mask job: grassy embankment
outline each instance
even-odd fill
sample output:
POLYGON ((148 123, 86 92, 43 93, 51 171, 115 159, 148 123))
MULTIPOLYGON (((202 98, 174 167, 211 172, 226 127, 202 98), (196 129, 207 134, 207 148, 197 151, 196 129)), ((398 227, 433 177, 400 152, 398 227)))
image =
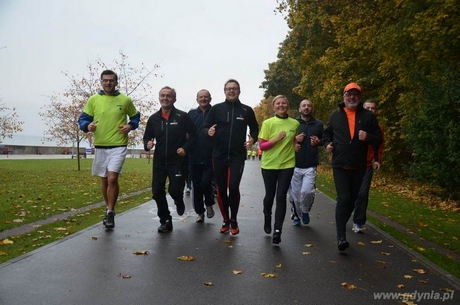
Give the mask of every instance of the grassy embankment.
MULTIPOLYGON (((431 261, 457 277, 460 277, 460 240, 460 209, 452 202, 446 202, 433 195, 431 190, 425 186, 409 182, 403 179, 390 179, 382 174, 378 173, 374 175, 370 195, 368 220, 372 223, 398 240, 411 249, 419 253, 431 261)), ((332 198, 336 198, 335 188, 333 182, 331 169, 320 168, 317 180, 317 188, 332 198)))

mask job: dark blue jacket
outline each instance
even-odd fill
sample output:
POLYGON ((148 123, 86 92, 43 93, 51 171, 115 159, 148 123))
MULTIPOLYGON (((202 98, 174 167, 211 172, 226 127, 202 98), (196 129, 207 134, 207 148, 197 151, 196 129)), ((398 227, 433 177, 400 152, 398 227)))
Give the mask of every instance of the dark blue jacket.
POLYGON ((298 134, 304 133, 306 135, 304 140, 300 143, 301 147, 299 151, 295 153, 296 157, 296 162, 295 167, 302 168, 317 167, 319 163, 318 152, 318 146, 311 146, 310 136, 317 136, 321 141, 323 134, 324 129, 323 122, 312 117, 306 123, 299 115, 296 119, 300 124, 299 130, 298 134))
POLYGON ((187 113, 198 131, 197 137, 197 141, 195 146, 195 150, 189 155, 190 164, 212 164, 212 153, 213 149, 212 138, 209 137, 202 132, 203 127, 206 119, 209 114, 211 106, 203 112, 199 107, 191 110, 187 113))

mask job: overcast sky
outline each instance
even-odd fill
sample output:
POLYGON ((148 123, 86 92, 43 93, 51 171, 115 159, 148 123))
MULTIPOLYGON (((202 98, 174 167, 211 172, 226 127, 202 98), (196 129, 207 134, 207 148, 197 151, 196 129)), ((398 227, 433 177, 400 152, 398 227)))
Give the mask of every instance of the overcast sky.
POLYGON ((26 121, 21 134, 42 136, 46 128, 38 112, 43 111, 40 107, 49 103, 48 96, 61 92, 68 87, 69 81, 60 71, 68 71, 74 75, 87 75, 87 65, 100 57, 106 64, 118 58, 120 49, 128 56, 132 67, 140 67, 141 63, 152 68, 156 64, 160 65, 158 72, 163 78, 150 78, 149 82, 157 93, 165 84, 177 90, 177 108, 187 111, 196 105, 196 94, 199 89, 206 88, 211 92, 214 104, 224 100, 223 85, 228 78, 236 78, 241 84, 240 101, 255 107, 263 97, 263 90, 258 88, 264 79, 264 69, 268 69, 268 63, 276 61, 279 45, 287 35, 288 28, 282 14, 275 14, 276 0, 235 0, 231 1, 215 0, 80 0, 76 1, 60 0, 0 0, 0 99, 8 108, 16 107, 21 121, 26 121))

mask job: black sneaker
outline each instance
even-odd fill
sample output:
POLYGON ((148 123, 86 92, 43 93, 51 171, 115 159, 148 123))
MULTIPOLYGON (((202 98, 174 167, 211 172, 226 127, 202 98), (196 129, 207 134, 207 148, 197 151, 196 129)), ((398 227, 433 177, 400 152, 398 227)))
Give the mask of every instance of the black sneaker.
POLYGON ((103 222, 104 226, 108 229, 111 229, 115 227, 115 223, 114 218, 115 214, 112 210, 111 212, 107 212, 105 218, 104 217, 103 222))
POLYGON ((173 229, 172 221, 171 220, 167 220, 157 228, 159 233, 164 233, 171 232, 173 229))
POLYGON ((183 201, 181 202, 175 202, 176 206, 176 210, 179 216, 182 216, 184 214, 185 210, 185 206, 183 201))
POLYGON ((265 233, 267 234, 271 234, 271 229, 272 231, 271 224, 271 216, 269 216, 265 215, 264 228, 265 233))
POLYGON ((343 251, 348 248, 349 248, 349 243, 345 240, 347 239, 342 238, 338 240, 338 249, 339 251, 343 251))
POLYGON ((275 244, 279 244, 281 241, 281 231, 279 230, 275 230, 273 234, 273 237, 272 242, 275 244))

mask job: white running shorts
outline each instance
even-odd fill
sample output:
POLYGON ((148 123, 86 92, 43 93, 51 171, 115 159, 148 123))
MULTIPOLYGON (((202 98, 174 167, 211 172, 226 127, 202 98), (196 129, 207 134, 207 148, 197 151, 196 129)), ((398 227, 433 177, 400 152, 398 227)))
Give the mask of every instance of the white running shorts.
POLYGON ((124 161, 128 151, 126 147, 116 147, 108 149, 96 148, 95 151, 95 156, 92 165, 92 175, 95 176, 104 177, 104 178, 108 176, 108 171, 115 172, 121 174, 124 161))

